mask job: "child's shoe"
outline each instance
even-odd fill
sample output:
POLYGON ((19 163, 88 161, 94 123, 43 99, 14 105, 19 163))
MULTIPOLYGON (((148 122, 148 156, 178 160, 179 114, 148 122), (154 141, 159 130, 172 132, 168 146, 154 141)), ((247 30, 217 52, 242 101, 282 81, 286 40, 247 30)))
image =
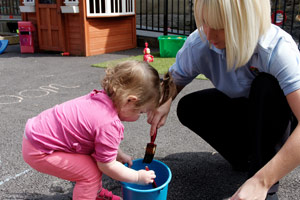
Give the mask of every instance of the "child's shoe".
POLYGON ((106 189, 102 188, 100 192, 99 190, 97 197, 96 196, 96 200, 121 200, 121 198, 119 196, 113 195, 111 191, 109 191, 106 189))

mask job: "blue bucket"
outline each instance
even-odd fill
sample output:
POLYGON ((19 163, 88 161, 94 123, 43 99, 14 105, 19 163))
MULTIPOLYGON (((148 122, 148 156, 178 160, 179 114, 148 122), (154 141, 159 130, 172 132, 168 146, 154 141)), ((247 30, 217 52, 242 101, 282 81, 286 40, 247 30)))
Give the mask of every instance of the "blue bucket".
POLYGON ((136 170, 145 169, 145 166, 148 166, 150 170, 154 170, 156 175, 155 182, 156 180, 157 188, 153 188, 152 184, 144 185, 139 185, 130 183, 122 182, 121 183, 122 186, 123 200, 167 200, 168 185, 171 180, 172 175, 171 171, 167 165, 162 162, 157 160, 153 160, 150 164, 146 163, 143 163, 143 159, 138 159, 133 161, 133 164, 131 168, 136 170))

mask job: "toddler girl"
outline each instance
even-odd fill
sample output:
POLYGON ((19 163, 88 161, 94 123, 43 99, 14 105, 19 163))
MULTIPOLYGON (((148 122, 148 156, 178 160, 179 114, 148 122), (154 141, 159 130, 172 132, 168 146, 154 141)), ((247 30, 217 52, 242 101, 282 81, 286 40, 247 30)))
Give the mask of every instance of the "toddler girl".
POLYGON ((132 158, 119 149, 119 145, 123 137, 124 127, 121 121, 136 121, 142 113, 145 113, 154 109, 163 103, 175 90, 171 77, 165 76, 164 80, 161 84, 158 72, 146 62, 132 61, 125 61, 112 68, 107 68, 106 75, 102 81, 102 90, 95 90, 88 94, 63 103, 54 107, 44 111, 37 116, 28 120, 25 129, 25 133, 23 139, 23 158, 30 166, 40 172, 52 175, 70 181, 76 182, 73 192, 73 200, 96 200, 106 199, 117 200, 121 198, 102 188, 102 172, 119 181, 141 184, 147 184, 152 183, 154 178, 156 177, 154 171, 134 170, 122 164, 127 163, 129 167, 132 165, 132 158))

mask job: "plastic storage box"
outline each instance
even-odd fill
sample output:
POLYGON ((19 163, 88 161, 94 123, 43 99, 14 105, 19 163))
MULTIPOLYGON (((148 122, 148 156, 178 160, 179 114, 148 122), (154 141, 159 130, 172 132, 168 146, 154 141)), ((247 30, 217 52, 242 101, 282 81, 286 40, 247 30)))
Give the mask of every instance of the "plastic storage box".
POLYGON ((176 57, 176 55, 179 50, 183 45, 187 37, 188 36, 176 35, 164 35, 158 37, 159 42, 160 56, 161 57, 176 57))

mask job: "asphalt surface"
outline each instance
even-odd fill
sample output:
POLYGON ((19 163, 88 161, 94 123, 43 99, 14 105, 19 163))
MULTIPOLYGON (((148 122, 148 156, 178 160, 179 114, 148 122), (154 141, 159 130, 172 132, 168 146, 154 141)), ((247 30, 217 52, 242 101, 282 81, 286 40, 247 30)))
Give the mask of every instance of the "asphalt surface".
MULTIPOLYGON (((25 54, 20 54, 19 45, 10 45, 0 57, 0 165, 0 200, 12 199, 41 200, 71 200, 72 196, 73 183, 40 173, 30 168, 22 159, 21 149, 24 126, 28 118, 35 116, 44 110, 67 100, 86 94, 94 89, 101 89, 99 82, 104 75, 104 69, 91 67, 94 63, 141 54, 144 48, 140 48, 89 57, 76 57, 70 56, 64 57, 58 54, 49 53, 25 54)), ((166 125, 158 130, 158 135, 156 141, 157 147, 155 158, 167 164, 172 172, 172 179, 168 186, 168 200, 211 200, 224 199, 231 196, 246 179, 246 173, 233 171, 228 163, 211 147, 198 136, 179 123, 175 112, 178 99, 187 93, 197 90, 212 87, 211 83, 206 80, 195 80, 182 91, 173 103, 166 125)), ((125 123, 125 137, 121 145, 122 150, 135 158, 143 158, 145 153, 145 147, 149 140, 149 132, 150 126, 146 121, 146 116, 142 116, 137 122, 125 123)), ((298 167, 280 181, 279 199, 288 200, 300 199, 300 168, 298 167)), ((103 186, 118 195, 122 195, 120 183, 105 176, 103 180, 103 186)))

